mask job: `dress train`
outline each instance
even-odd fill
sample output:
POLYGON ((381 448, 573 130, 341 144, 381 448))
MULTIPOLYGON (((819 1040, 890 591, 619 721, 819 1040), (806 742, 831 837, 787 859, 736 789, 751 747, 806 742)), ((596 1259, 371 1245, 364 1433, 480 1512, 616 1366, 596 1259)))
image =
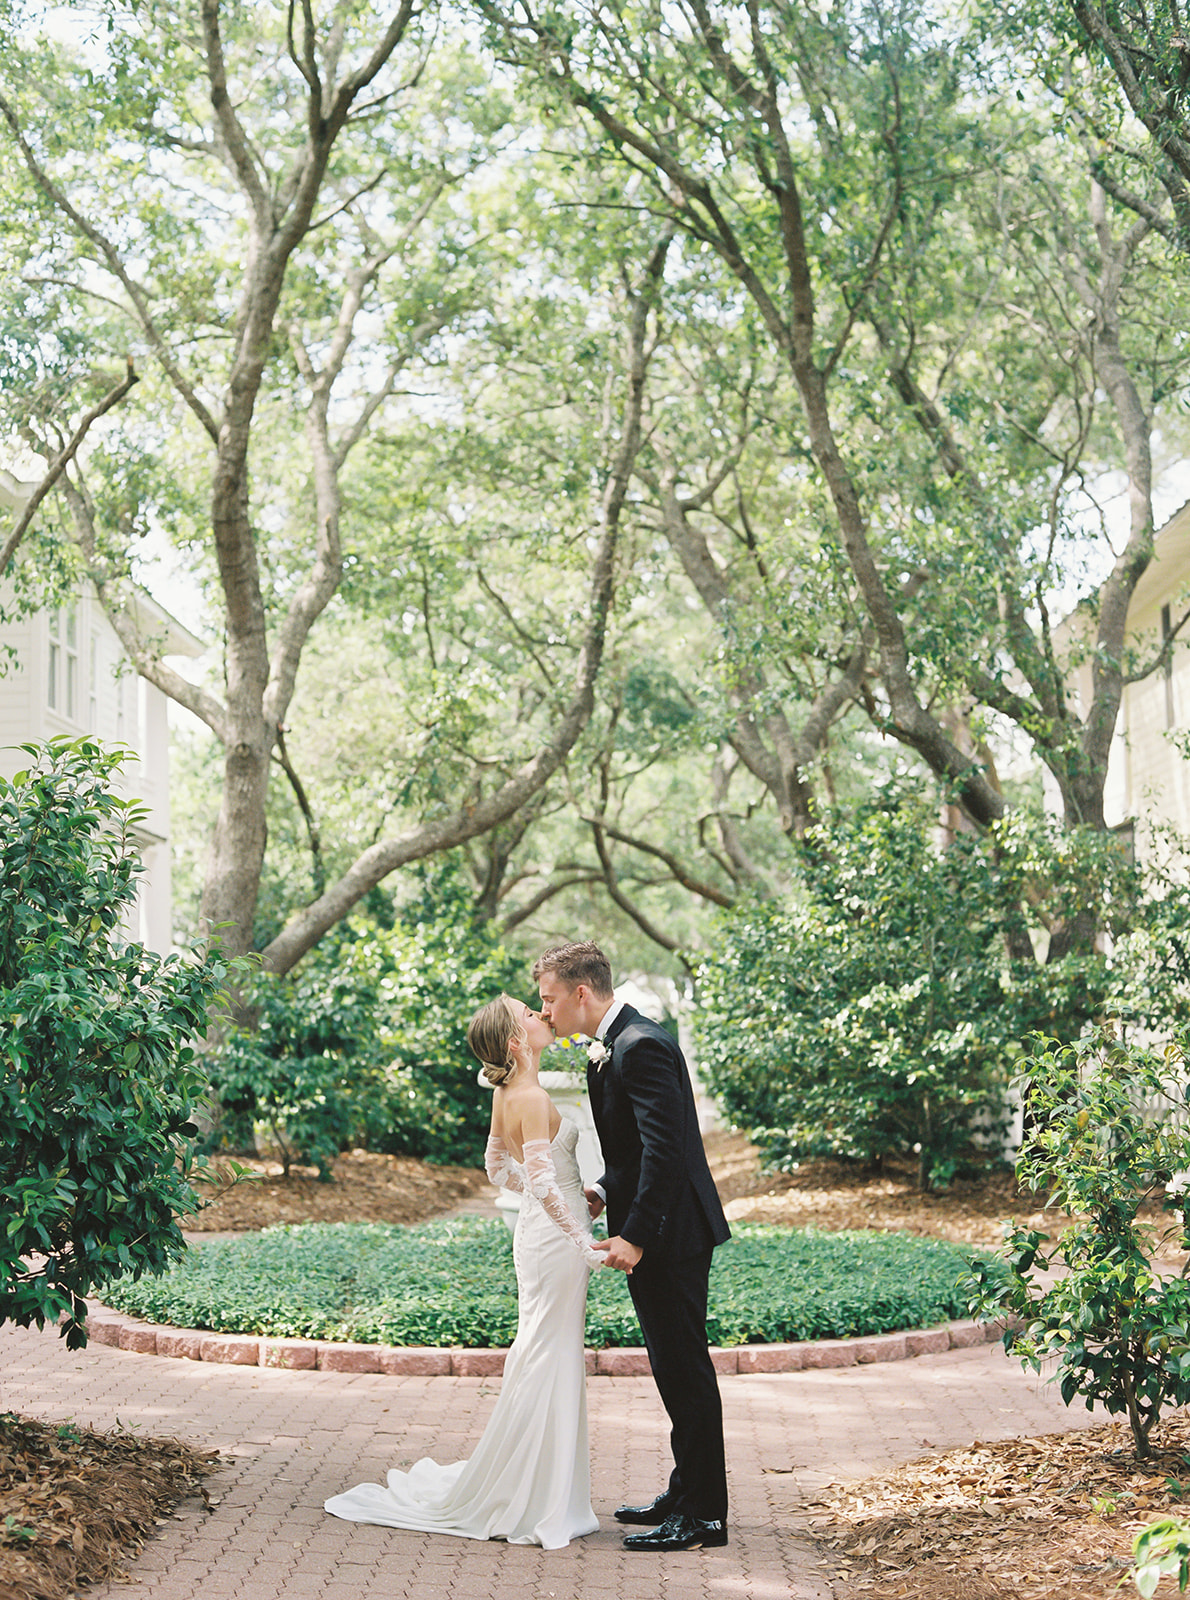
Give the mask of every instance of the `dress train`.
POLYGON ((598 1529, 590 1497, 584 1339, 587 1285, 591 1263, 586 1206, 575 1155, 579 1130, 566 1118, 547 1149, 558 1185, 542 1200, 542 1185, 524 1165, 505 1158, 510 1187, 522 1189, 522 1205, 513 1240, 518 1289, 518 1331, 506 1360, 499 1398, 473 1456, 447 1465, 423 1457, 407 1471, 389 1470, 386 1485, 366 1483, 326 1500, 324 1509, 343 1519, 399 1528, 557 1548, 598 1529), (550 1216, 559 1189, 582 1242, 550 1216))

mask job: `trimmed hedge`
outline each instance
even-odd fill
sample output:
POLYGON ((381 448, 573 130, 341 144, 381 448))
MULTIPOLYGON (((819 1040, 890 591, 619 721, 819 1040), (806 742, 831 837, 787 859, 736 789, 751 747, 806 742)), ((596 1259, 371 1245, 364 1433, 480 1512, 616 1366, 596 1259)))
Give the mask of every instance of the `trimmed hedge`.
MULTIPOLYGON (((402 1345, 506 1347, 516 1334, 517 1308, 510 1233, 500 1219, 460 1218, 410 1227, 370 1224, 318 1224, 276 1227, 244 1238, 193 1246, 185 1259, 162 1278, 119 1281, 104 1296, 110 1306, 158 1323, 224 1332, 402 1345)), ((967 1313, 958 1281, 970 1263, 966 1252, 945 1241, 895 1233, 825 1232, 742 1225, 731 1242, 714 1252, 707 1334, 719 1346, 864 1335, 928 1325, 967 1313)), ((638 1345, 641 1337, 622 1273, 600 1271, 591 1277, 586 1336, 589 1347, 638 1345)))

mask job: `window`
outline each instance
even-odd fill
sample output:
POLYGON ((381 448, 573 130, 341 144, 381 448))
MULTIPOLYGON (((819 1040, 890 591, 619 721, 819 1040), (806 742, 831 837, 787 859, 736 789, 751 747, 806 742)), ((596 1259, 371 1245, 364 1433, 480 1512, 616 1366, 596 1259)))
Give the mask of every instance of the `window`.
POLYGON ((1166 649, 1163 671, 1165 702, 1165 722, 1167 730, 1174 727, 1173 653, 1170 643, 1172 635, 1172 620, 1170 604, 1162 606, 1161 617, 1162 642, 1166 649))
POLYGON ((72 720, 77 720, 79 697, 78 622, 77 609, 72 605, 65 612, 65 715, 72 720))
POLYGON ((49 622, 50 641, 47 686, 47 704, 52 709, 59 709, 59 702, 62 692, 61 611, 56 608, 50 613, 49 622))
POLYGON ((77 607, 73 603, 66 607, 55 608, 49 615, 49 652, 47 682, 47 705, 72 721, 77 721, 81 696, 79 653, 80 628, 77 607))
POLYGON ((97 700, 98 666, 98 637, 93 631, 89 643, 89 663, 88 686, 89 690, 88 713, 88 731, 93 734, 98 733, 98 704, 97 700))

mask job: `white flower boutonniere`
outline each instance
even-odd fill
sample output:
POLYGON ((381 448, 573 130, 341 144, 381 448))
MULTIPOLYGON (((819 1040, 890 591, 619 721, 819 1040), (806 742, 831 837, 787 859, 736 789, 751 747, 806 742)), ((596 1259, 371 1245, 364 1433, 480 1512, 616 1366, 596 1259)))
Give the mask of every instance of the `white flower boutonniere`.
POLYGON ((606 1044, 599 1040, 592 1040, 587 1048, 587 1057, 589 1065, 597 1071, 610 1059, 610 1052, 606 1044))

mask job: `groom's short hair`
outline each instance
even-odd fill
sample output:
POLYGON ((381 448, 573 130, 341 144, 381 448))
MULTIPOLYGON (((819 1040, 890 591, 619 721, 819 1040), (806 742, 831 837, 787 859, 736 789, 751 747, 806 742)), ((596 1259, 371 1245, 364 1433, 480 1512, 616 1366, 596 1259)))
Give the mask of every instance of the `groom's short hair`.
POLYGON ((533 981, 538 981, 548 971, 571 991, 581 984, 587 986, 597 997, 611 996, 613 992, 612 976, 610 962, 598 945, 591 941, 563 943, 549 948, 536 961, 532 969, 533 981))

